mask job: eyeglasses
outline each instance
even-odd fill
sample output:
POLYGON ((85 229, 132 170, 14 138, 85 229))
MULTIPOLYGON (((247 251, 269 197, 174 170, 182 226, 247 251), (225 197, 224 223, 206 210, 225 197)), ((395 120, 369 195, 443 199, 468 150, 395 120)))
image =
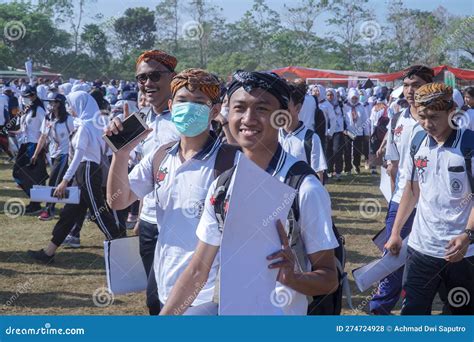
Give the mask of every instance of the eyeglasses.
POLYGON ((162 73, 163 74, 172 73, 169 71, 151 71, 153 72, 145 73, 144 73, 136 75, 136 79, 138 83, 143 84, 145 84, 149 78, 152 82, 159 82, 161 78, 162 73))

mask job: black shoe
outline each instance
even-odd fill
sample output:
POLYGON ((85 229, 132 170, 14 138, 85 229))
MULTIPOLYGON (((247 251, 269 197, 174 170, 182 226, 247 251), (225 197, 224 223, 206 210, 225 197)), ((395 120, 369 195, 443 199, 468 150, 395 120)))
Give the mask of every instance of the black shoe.
POLYGON ((54 256, 56 255, 49 256, 45 253, 44 249, 42 249, 38 251, 28 250, 27 255, 39 262, 46 264, 49 264, 54 262, 54 256))
POLYGON ((42 210, 42 208, 40 204, 34 203, 36 204, 30 203, 25 207, 25 211, 24 214, 27 215, 35 215, 39 214, 42 210))

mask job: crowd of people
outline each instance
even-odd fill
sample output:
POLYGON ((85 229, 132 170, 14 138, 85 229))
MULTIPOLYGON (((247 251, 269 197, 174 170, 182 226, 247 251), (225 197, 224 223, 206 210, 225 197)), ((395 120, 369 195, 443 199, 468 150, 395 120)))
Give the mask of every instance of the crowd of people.
MULTIPOLYGON (((331 215, 331 200, 324 184, 361 171, 363 156, 366 169, 376 176, 380 166, 385 166, 392 182, 392 196, 387 212, 385 253, 399 254, 404 239, 408 236, 408 255, 406 265, 382 280, 370 303, 370 313, 378 315, 390 314, 402 295, 402 314, 430 314, 434 297, 438 292, 445 305, 443 312, 451 314, 474 314, 474 216, 471 203, 472 155, 474 144, 474 87, 461 91, 433 81, 434 73, 428 66, 416 65, 406 69, 401 87, 392 90, 385 86, 345 88, 327 88, 320 84, 307 85, 304 79, 286 80, 271 72, 236 71, 228 83, 208 72, 194 67, 176 73, 177 59, 164 51, 150 50, 141 54, 136 63, 135 82, 86 82, 82 80, 63 83, 40 79, 28 83, 23 80, 13 80, 3 85, 0 100, 0 146, 13 163, 13 179, 29 198, 33 185, 54 186, 54 196, 63 198, 69 185, 79 186, 80 204, 65 204, 53 229, 51 241, 42 249, 29 251, 30 258, 45 264, 53 263, 59 246, 80 247, 80 231, 86 217, 98 226, 108 240, 125 237, 129 228, 139 235, 140 253, 148 280, 147 305, 150 314, 183 314, 189 306, 196 306, 214 301, 219 275, 219 252, 228 202, 234 183, 234 164, 241 153, 276 179, 291 184, 296 174, 301 176, 296 185, 297 197, 292 207, 292 229, 278 221, 275 228, 280 236, 282 248, 268 257, 269 267, 279 269, 276 290, 290 291, 292 300, 280 309, 282 314, 319 314, 312 299, 336 293, 341 286, 335 251, 340 244, 331 215), (149 128, 123 148, 113 153, 102 135, 114 136, 123 130, 123 119, 138 111, 149 128), (464 287, 472 299, 463 306, 455 306, 447 299, 450 289, 464 287)), ((55 219, 55 204, 30 202, 24 213, 46 221, 55 219)))

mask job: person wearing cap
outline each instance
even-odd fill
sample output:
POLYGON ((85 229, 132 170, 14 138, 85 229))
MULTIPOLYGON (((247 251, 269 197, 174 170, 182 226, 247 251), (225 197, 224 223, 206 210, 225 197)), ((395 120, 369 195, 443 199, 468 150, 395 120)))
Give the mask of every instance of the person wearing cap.
MULTIPOLYGON (((307 175, 299 188, 300 222, 303 243, 307 253, 305 257, 307 264, 302 266, 306 272, 295 271, 295 260, 289 246, 287 236, 281 224, 274 228, 278 230, 282 244, 282 249, 274 253, 267 258, 270 268, 279 270, 278 278, 275 282, 275 291, 285 291, 293 299, 280 307, 281 314, 306 314, 308 307, 307 296, 312 296, 333 293, 337 287, 337 277, 334 253, 333 249, 338 246, 332 227, 330 199, 328 193, 314 175, 307 175), (315 206, 319 209, 316 216, 314 210, 315 206)), ((286 82, 274 73, 236 71, 228 90, 229 102, 229 125, 233 135, 241 146, 244 154, 260 167, 277 179, 283 182, 289 170, 298 160, 284 151, 278 141, 279 130, 272 119, 272 113, 288 109, 290 98, 290 90, 286 82)), ((165 315, 179 315, 184 313, 197 296, 201 295, 203 285, 214 279, 216 258, 221 244, 222 235, 213 204, 213 196, 217 183, 217 179, 211 185, 207 194, 202 216, 196 231, 198 242, 193 257, 175 284, 161 313, 165 315)), ((232 192, 234 173, 230 181, 228 194, 232 192)))
POLYGON ((474 132, 463 128, 458 128, 450 118, 455 107, 452 98, 453 88, 441 83, 429 83, 419 87, 414 96, 418 122, 424 130, 416 133, 411 142, 411 156, 406 160, 408 180, 402 196, 389 241, 384 247, 392 254, 398 255, 402 247, 401 230, 417 205, 412 230, 408 238, 407 249, 407 258, 403 278, 404 296, 401 315, 431 315, 432 303, 441 286, 445 286, 450 313, 454 315, 465 315, 474 313, 474 214, 472 198, 472 154, 465 152, 474 150, 474 132))
MULTIPOLYGON (((233 167, 236 148, 230 149, 230 145, 224 145, 210 129, 210 122, 220 113, 220 83, 214 76, 201 69, 186 69, 175 76, 171 83, 171 99, 168 103, 171 113, 171 119, 180 134, 179 140, 160 147, 156 152, 146 154, 139 164, 128 174, 127 164, 130 153, 151 130, 149 129, 125 147, 114 153, 108 179, 107 196, 110 206, 114 209, 119 210, 127 207, 136 200, 152 192, 155 194, 156 223, 159 233, 150 277, 155 277, 160 301, 164 304, 177 279, 189 262, 193 254, 197 239, 195 231, 202 213, 202 208, 209 186, 215 178, 215 171, 222 161, 227 168, 233 167), (161 155, 161 160, 155 160, 161 155)), ((218 264, 214 264, 213 275, 195 302, 196 305, 211 301, 214 289, 214 281, 218 264)), ((107 131, 108 135, 116 134, 122 129, 120 122, 114 120, 107 131)))
MULTIPOLYGON (((410 147, 410 142, 414 131, 416 132, 423 129, 417 123, 417 108, 415 105, 415 92, 422 86, 427 83, 431 83, 433 79, 434 73, 432 69, 421 65, 414 65, 406 70, 403 79, 403 94, 410 106, 401 112, 391 117, 388 127, 387 138, 387 146, 384 158, 388 164, 388 173, 393 179, 394 185, 385 220, 385 238, 387 242, 392 234, 395 218, 401 204, 402 195, 408 181, 407 161, 410 157, 409 153, 410 147)), ((397 270, 380 281, 377 293, 374 295, 369 304, 369 309, 372 314, 379 315, 389 315, 395 306, 399 299, 402 291, 402 279, 404 267, 402 267, 397 270)), ((415 209, 413 209, 403 226, 400 232, 402 238, 406 238, 410 233, 415 215, 415 209)), ((384 253, 388 253, 385 249, 384 253)))
MULTIPOLYGON (((41 126, 46 115, 42 101, 36 96, 36 89, 32 86, 26 86, 22 93, 23 103, 23 113, 20 118, 20 129, 17 131, 10 131, 11 134, 18 135, 20 146, 13 169, 13 177, 15 181, 29 197, 31 188, 35 185, 44 185, 48 175, 46 169, 46 164, 44 156, 38 158, 38 162, 34 165, 31 164, 31 158, 35 152, 38 141, 41 135, 41 126)), ((40 203, 34 202, 30 202, 25 209, 25 214, 37 214, 41 211, 41 207, 40 203)))
MULTIPOLYGON (((41 152, 48 142, 50 147, 49 151, 52 162, 52 167, 48 185, 52 187, 56 187, 62 179, 68 167, 69 149, 69 138, 74 129, 73 118, 66 110, 66 96, 57 93, 48 98, 48 113, 43 122, 41 128, 41 135, 31 160, 31 164, 36 164, 39 156, 41 156, 41 152)), ((40 214, 38 218, 43 221, 47 221, 54 218, 54 213, 55 203, 47 203, 46 207, 40 214)))

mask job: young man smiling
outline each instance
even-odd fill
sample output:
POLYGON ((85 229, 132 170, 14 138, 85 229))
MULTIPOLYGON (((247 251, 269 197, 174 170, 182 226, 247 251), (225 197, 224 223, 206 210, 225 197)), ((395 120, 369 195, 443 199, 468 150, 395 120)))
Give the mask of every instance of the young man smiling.
POLYGON ((415 94, 415 102, 417 107, 418 121, 425 131, 418 132, 413 138, 410 150, 410 158, 406 160, 409 178, 406 185, 395 220, 390 239, 384 247, 393 254, 398 254, 402 245, 401 231, 403 226, 417 204, 417 208, 412 230, 408 238, 408 254, 403 279, 403 289, 405 293, 401 315, 426 315, 431 313, 432 303, 437 291, 444 285, 448 293, 447 303, 452 314, 472 314, 474 310, 474 211, 472 203, 472 152, 474 148, 474 131, 455 128, 450 115, 453 111, 452 88, 440 83, 429 83, 419 88, 415 94))
MULTIPOLYGON (((295 259, 288 242, 287 234, 280 222, 277 227, 282 243, 282 249, 268 256, 269 268, 279 269, 276 287, 284 287, 291 292, 293 300, 282 308, 282 313, 295 314, 294 305, 303 303, 307 307, 306 297, 332 293, 337 289, 337 274, 333 249, 339 245, 332 230, 331 211, 329 195, 314 175, 305 177, 299 189, 299 199, 301 235, 307 255, 306 259, 305 271, 295 272, 295 259), (318 211, 316 216, 314 212, 316 207, 318 211)), ((278 130, 272 122, 272 112, 287 110, 290 97, 290 91, 286 82, 274 74, 268 73, 236 71, 228 90, 229 102, 229 125, 231 132, 247 157, 271 175, 283 182, 290 168, 297 163, 297 159, 284 152, 278 141, 278 130)), ((222 238, 222 234, 211 199, 218 182, 214 181, 210 188, 206 198, 203 214, 196 232, 199 241, 192 259, 174 286, 166 304, 160 314, 167 315, 183 313, 191 301, 199 294, 199 290, 214 274, 213 268, 222 238)), ((231 180, 228 194, 233 185, 231 180)))
MULTIPOLYGON (((114 154, 110 168, 107 191, 107 195, 111 208, 119 210, 127 207, 136 200, 145 196, 151 192, 155 194, 156 208, 156 222, 159 233, 159 238, 156 246, 153 267, 161 303, 165 303, 174 284, 191 259, 197 242, 195 231, 202 213, 203 203, 210 185, 215 178, 216 172, 233 166, 236 149, 222 143, 209 129, 211 120, 219 114, 221 107, 219 82, 215 77, 201 69, 187 69, 175 76, 171 83, 171 97, 168 104, 171 111, 171 120, 180 134, 179 141, 163 146, 154 153, 150 153, 128 174, 127 164, 129 153, 152 129, 149 129, 131 143, 114 154)), ((198 305, 211 301, 214 290, 214 280, 216 276, 217 261, 212 268, 211 276, 193 305, 198 305)), ((106 133, 110 135, 118 133, 123 127, 119 123, 106 133)))

